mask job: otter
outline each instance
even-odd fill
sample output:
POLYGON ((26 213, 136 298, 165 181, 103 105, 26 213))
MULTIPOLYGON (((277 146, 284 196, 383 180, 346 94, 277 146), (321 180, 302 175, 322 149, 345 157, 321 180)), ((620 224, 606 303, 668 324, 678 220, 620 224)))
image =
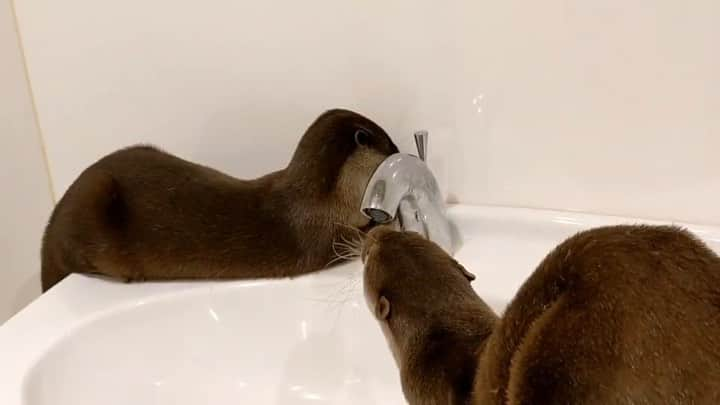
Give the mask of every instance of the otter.
POLYGON ((208 167, 187 161, 151 146, 139 145, 120 150, 104 157, 82 172, 54 208, 45 231, 42 244, 42 286, 44 292, 73 272, 103 275, 125 281, 199 279, 237 279, 291 277, 326 268, 335 257, 333 242, 355 236, 358 229, 369 230, 374 224, 360 213, 360 202, 368 180, 379 163, 398 149, 386 132, 370 119, 350 110, 334 109, 321 114, 306 130, 286 168, 253 180, 241 180, 208 167))
POLYGON ((417 234, 378 227, 368 233, 361 255, 365 265, 364 286, 367 303, 379 322, 399 367, 404 395, 411 405, 476 404, 720 404, 720 291, 720 257, 687 230, 671 226, 623 225, 597 228, 578 233, 557 246, 525 281, 501 317, 496 315, 471 288, 472 275, 436 245, 417 234))

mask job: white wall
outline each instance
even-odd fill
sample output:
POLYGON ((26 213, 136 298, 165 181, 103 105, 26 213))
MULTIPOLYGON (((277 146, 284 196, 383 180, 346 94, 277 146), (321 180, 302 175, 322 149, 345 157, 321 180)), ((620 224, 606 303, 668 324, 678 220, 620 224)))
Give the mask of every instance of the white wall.
POLYGON ((720 148, 720 2, 709 0, 681 2, 667 0, 543 1, 410 0, 208 1, 133 0, 104 2, 89 0, 26 0, 17 3, 18 16, 56 191, 61 194, 84 166, 115 148, 139 141, 156 143, 187 158, 205 162, 242 177, 251 177, 284 165, 305 125, 323 109, 335 106, 353 107, 378 120, 407 151, 412 130, 424 126, 431 130, 430 152, 433 165, 454 201, 546 207, 720 224, 720 183, 716 178, 720 164, 715 156, 720 148))
POLYGON ((18 40, 10 0, 0 0, 0 213, 0 324, 40 294, 40 261, 39 250, 42 231, 53 204, 44 160, 18 40))
POLYGON ((508 0, 495 2, 481 1, 467 7, 462 32, 457 36, 464 45, 461 73, 456 94, 460 95, 458 133, 464 157, 454 172, 452 188, 463 201, 559 208, 714 223, 720 224, 720 32, 720 2, 713 0, 676 1, 668 0, 605 0, 601 1, 557 0, 538 2, 508 0), (473 112, 472 97, 482 93, 482 113, 473 112))

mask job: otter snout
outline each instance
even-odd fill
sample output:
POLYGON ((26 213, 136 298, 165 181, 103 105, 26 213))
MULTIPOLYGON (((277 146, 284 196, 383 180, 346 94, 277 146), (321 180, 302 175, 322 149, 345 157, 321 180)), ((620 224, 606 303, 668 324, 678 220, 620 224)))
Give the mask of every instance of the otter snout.
POLYGON ((361 259, 363 264, 367 263, 368 256, 377 248, 384 236, 395 231, 389 226, 387 225, 381 225, 374 228, 366 235, 361 251, 361 259))

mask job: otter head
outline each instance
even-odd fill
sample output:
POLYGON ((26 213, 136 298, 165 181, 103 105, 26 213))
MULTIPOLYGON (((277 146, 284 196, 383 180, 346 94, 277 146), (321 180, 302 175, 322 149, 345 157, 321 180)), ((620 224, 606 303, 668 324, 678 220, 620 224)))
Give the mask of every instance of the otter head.
POLYGON ((304 194, 310 196, 320 203, 319 208, 335 211, 336 219, 353 226, 364 226, 369 221, 360 214, 361 199, 370 178, 377 167, 387 156, 398 152, 398 149, 384 130, 370 119, 349 110, 333 109, 321 114, 305 132, 288 167, 289 182, 304 194))
POLYGON ((470 284, 475 277, 437 245, 416 233, 396 231, 385 225, 374 229, 368 233, 361 254, 362 260, 365 266, 364 279, 364 290, 367 303, 371 311, 380 323, 396 360, 400 366, 409 340, 422 333, 433 320, 445 319, 452 314, 455 309, 454 305, 460 305, 468 298, 474 301, 477 297, 470 284))

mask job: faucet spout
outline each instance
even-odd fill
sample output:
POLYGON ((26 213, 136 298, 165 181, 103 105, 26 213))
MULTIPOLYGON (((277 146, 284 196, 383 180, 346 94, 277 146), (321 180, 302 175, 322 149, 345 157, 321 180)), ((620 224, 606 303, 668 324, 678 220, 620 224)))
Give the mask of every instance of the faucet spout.
POLYGON ((378 167, 371 178, 365 191, 361 207, 363 214, 379 223, 389 223, 399 216, 402 229, 418 232, 434 242, 451 254, 454 252, 453 239, 453 228, 445 213, 445 205, 437 181, 427 165, 419 158, 410 154, 396 153, 385 159, 378 167))

